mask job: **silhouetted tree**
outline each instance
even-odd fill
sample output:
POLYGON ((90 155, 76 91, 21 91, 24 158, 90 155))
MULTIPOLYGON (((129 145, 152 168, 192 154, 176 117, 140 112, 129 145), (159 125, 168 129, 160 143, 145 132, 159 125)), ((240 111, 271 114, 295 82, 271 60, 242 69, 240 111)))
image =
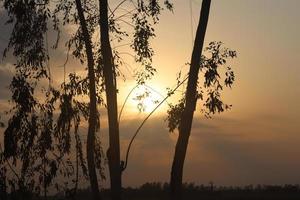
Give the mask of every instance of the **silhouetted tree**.
POLYGON ((49 77, 47 72, 46 63, 48 59, 45 49, 44 37, 47 30, 47 22, 49 15, 49 11, 33 2, 15 1, 7 0, 2 3, 9 16, 7 23, 13 24, 13 30, 7 47, 4 52, 4 57, 8 50, 12 49, 13 54, 16 58, 15 70, 16 72, 10 85, 10 89, 12 93, 12 102, 15 106, 7 113, 12 115, 4 132, 4 150, 0 152, 1 166, 1 178, 4 186, 2 189, 10 190, 11 195, 18 199, 29 199, 35 194, 39 194, 41 190, 44 190, 44 196, 47 196, 47 188, 50 184, 57 173, 59 163, 49 155, 53 148, 52 144, 53 134, 53 105, 58 98, 58 93, 54 90, 47 90, 44 103, 34 97, 34 94, 37 83, 42 79, 49 77), (13 171, 14 176, 8 177, 6 173, 8 169, 13 171))
MULTIPOLYGON (((63 84, 63 93, 59 92, 52 87, 49 65, 49 56, 47 38, 48 22, 52 19, 54 23, 54 29, 59 31, 57 16, 58 9, 51 13, 49 1, 24 1, 20 0, 16 1, 6 0, 3 4, 9 15, 9 19, 7 23, 13 24, 13 28, 8 47, 4 52, 4 56, 8 50, 13 49, 13 55, 17 58, 17 62, 15 66, 16 73, 11 83, 10 88, 12 92, 12 102, 16 104, 10 111, 12 116, 4 133, 4 151, 0 154, 1 163, 6 163, 10 170, 14 172, 14 178, 5 176, 8 167, 1 168, 1 177, 5 178, 5 184, 9 182, 11 194, 17 194, 17 198, 22 198, 27 199, 34 194, 39 195, 41 190, 44 189, 44 196, 47 197, 47 188, 51 183, 54 177, 60 174, 67 178, 74 174, 72 161, 63 157, 71 153, 71 137, 70 133, 73 124, 76 153, 76 178, 75 189, 77 188, 78 180, 78 167, 80 162, 84 174, 86 174, 85 162, 83 156, 81 139, 78 134, 78 127, 80 123, 80 114, 86 118, 93 112, 92 123, 94 130, 99 123, 93 107, 91 113, 88 109, 88 104, 81 103, 73 99, 74 94, 83 93, 89 93, 85 88, 80 92, 78 87, 74 88, 74 86, 84 85, 85 81, 80 82, 74 78, 70 85, 63 84), (37 98, 33 94, 40 86, 40 81, 44 79, 49 79, 49 87, 45 94, 46 101, 42 103, 43 97, 37 98), (60 101, 60 107, 61 113, 57 120, 57 123, 54 123, 53 113, 55 108, 55 103, 60 101), (21 166, 21 171, 15 170, 19 166, 21 166)), ((93 154, 96 153, 97 159, 96 167, 101 169, 101 164, 99 164, 101 158, 100 151, 92 149, 93 154)), ((99 149, 99 142, 94 137, 92 141, 99 149)), ((56 43, 53 48, 58 48, 56 43)), ((65 8, 70 5, 64 4, 65 8)), ((88 65, 91 66, 90 59, 88 65)), ((71 189, 68 193, 72 193, 71 189)))
POLYGON ((121 178, 120 155, 120 145, 119 132, 118 113, 117 94, 116 71, 114 64, 114 60, 110 43, 109 32, 108 4, 107 0, 99 0, 100 10, 100 20, 99 18, 100 26, 100 32, 101 54, 103 62, 103 73, 106 91, 106 98, 108 115, 109 131, 109 149, 107 155, 109 166, 110 177, 111 185, 111 191, 112 199, 116 200, 121 199, 121 178))
MULTIPOLYGON (((103 65, 103 73, 105 85, 106 98, 108 114, 109 132, 109 148, 107 152, 107 155, 109 163, 112 199, 117 200, 121 199, 121 180, 122 172, 125 168, 124 161, 120 161, 120 148, 119 129, 118 114, 117 91, 117 81, 116 79, 118 67, 116 60, 119 56, 116 51, 114 56, 110 43, 110 38, 109 34, 110 32, 118 34, 121 40, 128 34, 120 30, 115 24, 118 18, 114 18, 116 9, 127 1, 121 1, 116 8, 111 13, 111 19, 108 15, 108 4, 107 0, 99 0, 100 10, 100 35, 101 53, 103 65)), ((153 26, 147 18, 151 17, 154 23, 158 22, 161 9, 158 0, 144 1, 137 0, 136 2, 132 1, 135 8, 132 15, 132 20, 134 23, 134 31, 132 47, 136 53, 136 62, 140 63, 145 66, 145 70, 137 75, 137 83, 142 84, 153 75, 156 70, 151 66, 153 51, 148 43, 150 39, 155 36, 153 26)), ((167 1, 164 2, 168 9, 172 9, 172 5, 167 1)))
MULTIPOLYGON (((179 129, 179 134, 175 149, 175 153, 172 166, 170 183, 171 191, 171 199, 174 200, 178 199, 178 200, 182 199, 182 182, 184 162, 188 145, 189 136, 190 136, 194 112, 196 108, 197 100, 204 98, 203 89, 206 88, 207 94, 207 98, 203 105, 208 111, 203 110, 208 116, 210 113, 221 112, 231 107, 222 102, 220 98, 220 91, 224 88, 220 81, 220 76, 218 70, 220 67, 226 63, 226 58, 236 56, 236 52, 222 47, 220 42, 211 42, 205 50, 211 54, 211 57, 206 57, 202 55, 202 51, 209 15, 211 0, 203 0, 200 13, 200 17, 193 49, 188 77, 187 89, 184 96, 177 105, 171 105, 168 111, 168 125, 171 132, 177 128, 179 129), (203 84, 204 88, 198 86, 198 79, 199 69, 204 75, 204 82, 203 84)), ((234 75, 231 69, 228 66, 226 73, 225 86, 231 86, 234 80, 234 75)))
POLYGON ((98 183, 96 170, 95 165, 94 151, 95 147, 95 136, 96 128, 97 114, 96 97, 95 76, 94 67, 95 69, 94 62, 93 51, 91 41, 91 36, 88 30, 87 23, 85 19, 83 9, 81 4, 81 0, 76 0, 76 6, 80 23, 83 39, 84 41, 87 60, 88 70, 89 92, 89 96, 90 100, 89 105, 89 116, 88 121, 89 125, 88 129, 87 148, 87 156, 89 176, 90 181, 94 199, 100 199, 100 196, 98 183))
MULTIPOLYGON (((109 147, 107 154, 109 165, 111 189, 111 194, 113 199, 121 199, 121 174, 124 169, 123 161, 120 161, 120 150, 119 127, 118 117, 117 88, 117 77, 121 73, 119 69, 123 62, 118 51, 111 48, 111 35, 120 42, 124 40, 131 40, 131 36, 133 39, 129 44, 135 52, 135 61, 144 66, 144 70, 142 70, 136 74, 137 84, 143 84, 147 79, 151 78, 156 70, 152 65, 152 58, 153 52, 149 40, 155 36, 153 25, 157 23, 159 19, 158 17, 162 8, 157 0, 146 1, 148 2, 138 0, 130 2, 132 9, 128 12, 117 15, 118 9, 127 2, 126 0, 120 1, 114 9, 109 11, 109 6, 107 0, 100 0, 98 5, 93 2, 85 4, 86 8, 82 10, 88 18, 87 23, 90 39, 99 24, 100 36, 99 43, 93 46, 96 50, 90 51, 96 59, 96 67, 95 72, 99 83, 104 77, 104 85, 100 83, 101 89, 98 91, 105 91, 106 95, 106 105, 108 114, 109 136, 109 147), (123 30, 122 26, 120 26, 119 22, 127 24, 135 29, 132 35, 123 30), (125 17, 130 18, 134 24, 121 19, 125 17), (94 10, 99 5, 99 14, 94 10)), ((82 58, 82 48, 81 39, 86 37, 80 31, 71 42, 78 48, 72 53, 81 60, 82 58)), ((57 8, 64 12, 64 18, 66 23, 70 23, 69 16, 72 5, 72 1, 66 0, 57 8)), ((164 3, 168 9, 172 9, 172 4, 166 0, 164 3)), ((75 18, 71 22, 76 24, 76 17, 72 17, 75 18)), ((76 1, 77 6, 81 1, 76 1)), ((85 16, 79 17, 80 21, 85 16)), ((95 178, 94 183, 96 183, 96 173, 95 178)), ((91 188, 96 188, 96 184, 91 188)))
MULTIPOLYGON (((32 140, 25 150, 21 149, 13 155, 6 154, 20 145, 19 141, 24 141, 19 136, 14 140, 6 139, 3 157, 4 162, 9 158, 20 159, 18 153, 30 153, 36 149, 32 142, 43 141, 40 151, 44 152, 49 148, 57 163, 56 167, 65 160, 64 156, 70 154, 71 148, 71 131, 73 127, 76 146, 76 175, 75 192, 78 184, 78 166, 81 165, 83 173, 87 175, 78 129, 82 117, 89 122, 87 145, 87 154, 88 172, 94 199, 100 198, 96 169, 97 167, 102 176, 100 143, 95 134, 99 126, 99 115, 96 104, 103 104, 101 94, 105 89, 107 97, 106 103, 108 108, 110 137, 109 160, 112 194, 113 199, 120 199, 121 191, 121 172, 124 168, 120 159, 119 130, 117 104, 117 90, 116 79, 120 72, 119 66, 123 64, 120 55, 117 50, 110 47, 110 35, 114 36, 119 42, 125 39, 131 40, 130 45, 135 53, 134 59, 145 68, 136 74, 137 84, 142 84, 153 75, 156 70, 152 65, 153 50, 150 46, 150 39, 155 36, 153 25, 157 23, 162 8, 157 0, 141 1, 129 1, 133 9, 125 13, 117 14, 118 10, 127 0, 120 1, 115 8, 108 13, 108 1, 98 1, 65 0, 55 2, 30 0, 26 1, 18 0, 4 0, 4 6, 12 18, 7 22, 15 24, 8 48, 14 47, 13 54, 19 59, 16 66, 17 74, 12 84, 13 100, 17 105, 21 105, 19 110, 14 110, 16 116, 11 119, 5 135, 8 138, 27 133, 36 136, 42 130, 46 130, 41 134, 47 141, 26 137, 32 140), (87 63, 88 77, 81 77, 74 73, 69 74, 69 81, 64 80, 61 91, 55 90, 50 83, 51 76, 48 62, 49 58, 48 50, 45 44, 50 19, 57 34, 57 40, 52 48, 57 48, 60 40, 61 25, 74 25, 78 28, 65 45, 74 57, 80 60, 82 64, 87 63), (39 79, 49 79, 49 90, 47 94, 49 101, 49 105, 41 105, 34 96, 34 91, 39 84, 39 79), (54 104, 59 103, 60 114, 55 124, 53 117, 54 104), (129 24, 134 30, 132 35, 122 30, 120 23, 129 24), (99 24, 101 39, 92 44, 92 39, 95 35, 95 30, 99 24), (89 102, 80 102, 75 96, 89 96, 89 102), (45 112, 44 118, 39 118, 39 112, 45 112), (129 17, 133 22, 128 22, 122 17, 129 17), (41 125, 35 124, 41 119, 41 125), (51 141, 59 142, 57 144, 51 143, 51 141), (43 125, 46 129, 39 129, 43 125), (15 126, 18 122, 22 125, 15 126), (54 152, 59 151, 59 156, 54 152), (24 126, 22 119, 26 122, 24 126), (104 84, 101 83, 104 77, 104 84), (21 99, 18 95, 23 95, 21 99), (25 127, 34 127, 30 129, 25 127)), ((41 169, 45 177, 46 163, 50 165, 45 152, 41 156, 42 162, 41 169)), ((67 169, 71 165, 71 160, 67 159, 64 175, 68 177, 75 173, 67 169)), ((172 5, 169 1, 165 0, 164 3, 168 9, 172 10, 172 5)), ((46 183, 43 188, 46 192, 46 183)))

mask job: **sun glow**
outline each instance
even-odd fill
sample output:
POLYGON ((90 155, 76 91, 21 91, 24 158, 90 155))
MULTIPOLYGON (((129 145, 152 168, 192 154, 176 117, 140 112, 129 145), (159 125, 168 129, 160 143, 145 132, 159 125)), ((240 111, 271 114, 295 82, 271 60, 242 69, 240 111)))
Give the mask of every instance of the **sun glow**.
POLYGON ((163 97, 158 91, 151 87, 146 85, 142 85, 138 86, 133 90, 129 100, 131 105, 135 107, 139 112, 149 113, 154 110, 163 99, 163 97))

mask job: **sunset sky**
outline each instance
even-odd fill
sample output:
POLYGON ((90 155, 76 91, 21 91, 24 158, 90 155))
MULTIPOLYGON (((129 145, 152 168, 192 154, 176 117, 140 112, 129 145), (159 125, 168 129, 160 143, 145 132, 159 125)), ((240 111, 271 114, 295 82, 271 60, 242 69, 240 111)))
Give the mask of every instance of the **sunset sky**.
MULTIPOLYGON (((236 74, 236 82, 232 89, 226 89, 224 93, 224 101, 233 105, 232 110, 209 119, 202 116, 200 112, 201 104, 198 105, 193 124, 184 170, 184 181, 200 184, 206 184, 211 181, 218 185, 275 184, 300 183, 300 115, 300 38, 300 11, 300 0, 213 0, 205 40, 206 45, 211 41, 222 41, 226 47, 236 50, 238 54, 237 58, 229 62, 236 74)), ((160 94, 153 92, 152 99, 161 100, 167 93, 166 88, 176 85, 176 76, 181 69, 185 73, 189 68, 184 64, 190 61, 193 39, 197 25, 200 11, 201 0, 191 0, 191 5, 188 1, 174 0, 174 13, 164 11, 155 32, 157 36, 152 42, 155 53, 154 62, 158 72, 155 77, 148 84, 160 94)), ((125 186, 136 186, 146 182, 158 181, 165 182, 169 181, 170 172, 174 151, 177 133, 169 133, 165 120, 167 104, 164 104, 149 120, 141 131, 133 145, 128 167, 124 173, 123 180, 125 186)), ((141 91, 136 90, 130 98, 128 103, 124 110, 120 126, 122 157, 130 139, 135 130, 153 106, 150 99, 146 112, 140 113, 136 107, 136 102, 132 98, 141 91)), ((0 61, 0 109, 1 113, 9 108, 8 100, 10 96, 8 88, 12 75, 11 66, 14 62, 12 56, 0 61)), ((125 83, 121 78, 119 84, 119 104, 120 108, 129 91, 134 87, 133 69, 137 67, 133 60, 125 55, 124 58, 129 65, 123 68, 126 79, 125 83)), ((63 81, 63 64, 66 56, 66 52, 62 45, 61 49, 51 52, 51 64, 55 85, 63 81)), ((0 9, 0 51, 1 55, 6 45, 10 31, 4 24, 6 17, 4 11, 0 9)), ((107 121, 103 112, 100 133, 106 150, 107 144, 107 121)), ((67 67, 68 72, 79 72, 84 69, 78 62, 71 60, 67 67)), ((171 98, 169 103, 176 103, 176 98, 171 98)), ((86 128, 81 131, 85 134, 86 128)))

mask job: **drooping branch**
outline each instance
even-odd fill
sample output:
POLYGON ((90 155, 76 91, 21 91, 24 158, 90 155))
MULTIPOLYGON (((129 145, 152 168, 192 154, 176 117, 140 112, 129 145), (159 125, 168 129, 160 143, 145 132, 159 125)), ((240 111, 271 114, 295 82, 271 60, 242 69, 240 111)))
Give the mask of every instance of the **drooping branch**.
POLYGON ((147 121, 151 116, 166 100, 175 92, 176 92, 179 87, 187 80, 188 80, 188 76, 186 76, 176 87, 169 91, 167 96, 149 113, 138 127, 131 139, 127 148, 126 153, 123 169, 124 171, 127 168, 129 156, 130 151, 132 144, 139 132, 147 121))

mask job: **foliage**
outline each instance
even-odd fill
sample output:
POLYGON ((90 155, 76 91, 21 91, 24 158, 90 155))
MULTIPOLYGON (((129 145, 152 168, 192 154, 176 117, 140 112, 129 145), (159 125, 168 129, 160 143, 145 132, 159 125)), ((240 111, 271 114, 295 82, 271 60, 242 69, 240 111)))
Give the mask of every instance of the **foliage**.
MULTIPOLYGON (((198 83, 198 89, 196 99, 202 101, 202 107, 201 112, 205 114, 206 117, 211 117, 212 114, 219 113, 223 112, 231 108, 231 105, 225 104, 221 97, 221 91, 223 91, 224 86, 231 88, 235 80, 235 76, 233 71, 230 66, 224 66, 227 64, 227 60, 231 58, 235 58, 237 56, 236 51, 231 50, 227 48, 223 47, 221 42, 210 42, 208 47, 204 48, 204 53, 208 54, 208 56, 203 55, 199 64, 200 72, 203 76, 203 83, 201 84, 198 83), (219 74, 224 73, 224 78, 219 74)), ((185 99, 182 97, 176 105, 170 104, 167 112, 168 114, 167 118, 169 131, 172 132, 179 126, 181 118, 182 113, 184 109, 185 103, 185 99)))
POLYGON ((9 163, 10 169, 15 168, 15 177, 9 177, 4 174, 7 170, 6 166, 2 170, 3 176, 10 187, 11 193, 15 193, 16 195, 35 194, 39 194, 42 190, 41 186, 47 188, 51 183, 57 172, 59 163, 51 156, 51 152, 54 150, 52 145, 53 139, 53 116, 54 104, 58 98, 58 93, 54 90, 47 92, 47 98, 45 103, 41 104, 33 95, 34 90, 32 85, 24 74, 17 74, 13 79, 11 84, 12 100, 16 105, 11 111, 12 115, 4 132, 4 150, 0 155, 2 163, 9 163))
POLYGON ((9 19, 6 23, 9 24, 13 24, 13 28, 9 42, 7 47, 4 52, 4 57, 9 49, 13 49, 13 55, 17 58, 16 69, 21 68, 21 70, 27 69, 28 75, 37 79, 48 76, 45 63, 48 58, 45 47, 44 38, 45 40, 45 34, 47 30, 47 21, 50 16, 50 10, 44 7, 50 2, 48 0, 44 1, 44 6, 37 4, 35 0, 24 1, 22 0, 4 0, 4 7, 8 13, 9 19))
POLYGON ((170 104, 169 105, 169 109, 167 111, 168 116, 167 116, 169 131, 172 132, 177 128, 180 123, 181 116, 184 109, 184 98, 180 99, 179 103, 175 104, 176 105, 170 104))
MULTIPOLYGON (((13 54, 16 58, 16 62, 15 66, 16 72, 12 80, 10 87, 12 94, 12 98, 13 108, 9 111, 10 117, 7 127, 4 132, 4 151, 0 153, 1 170, 0 168, 1 188, 4 194, 10 191, 11 195, 16 195, 17 198, 27 195, 28 199, 35 195, 40 195, 42 190, 47 195, 47 189, 53 182, 54 178, 60 174, 67 179, 74 175, 77 180, 74 181, 77 188, 78 179, 78 170, 74 171, 73 161, 68 158, 71 154, 71 138, 74 137, 76 143, 73 148, 76 149, 76 169, 80 163, 84 175, 86 176, 87 172, 85 165, 85 160, 82 149, 82 142, 79 136, 80 113, 85 117, 89 114, 86 111, 87 105, 81 102, 73 101, 73 96, 69 96, 65 92, 69 89, 65 87, 63 91, 56 90, 49 83, 48 90, 40 89, 44 78, 51 80, 48 62, 49 58, 47 46, 46 36, 48 29, 48 23, 52 19, 54 23, 54 30, 59 31, 58 26, 58 22, 56 13, 51 13, 50 8, 49 1, 43 1, 41 4, 36 1, 19 1, 4 0, 4 7, 8 13, 9 17, 8 24, 13 24, 13 28, 8 45, 4 53, 4 57, 8 51, 12 50, 13 54), (57 119, 54 116, 54 112, 57 108, 58 103, 62 112, 57 119), (9 175, 12 170, 14 176, 9 175), (74 130, 73 136, 69 133, 74 130), (71 105, 70 101, 76 105, 71 105)), ((96 155, 101 157, 98 150, 96 155)), ((54 49, 58 46, 54 44, 54 49)), ((61 186, 56 185, 57 189, 61 186)))
MULTIPOLYGON (((0 190, 3 195, 9 191, 19 197, 29 198, 41 195, 42 190, 47 197, 48 187, 55 186, 58 191, 64 187, 70 196, 76 194, 80 172, 87 179, 87 172, 86 161, 83 149, 84 144, 80 135, 80 127, 89 115, 89 103, 83 100, 89 95, 89 82, 87 77, 71 73, 68 80, 61 84, 61 88, 52 88, 51 81, 47 35, 51 24, 53 30, 57 31, 57 37, 52 49, 58 48, 60 40, 60 35, 63 26, 73 26, 77 28, 65 44, 67 49, 73 57, 79 60, 82 64, 86 62, 86 57, 82 30, 79 26, 78 14, 73 0, 52 1, 20 0, 4 0, 3 5, 9 16, 7 23, 13 26, 8 45, 4 52, 4 57, 10 50, 16 58, 15 68, 16 72, 10 86, 13 108, 9 111, 10 117, 4 133, 4 150, 0 152, 0 190), (61 175, 68 180, 72 178, 73 186, 62 186, 55 182, 55 177, 61 175), (47 90, 39 89, 45 86, 43 82, 46 78, 50 81, 47 90), (76 151, 75 162, 71 155, 72 150, 76 151), (58 110, 58 117, 54 114, 58 110), (14 176, 9 175, 12 171, 14 176)), ((162 9, 158 0, 141 1, 135 0, 132 5, 133 11, 122 16, 118 14, 118 7, 111 11, 109 19, 110 34, 120 42, 128 40, 135 54, 135 60, 145 68, 136 74, 137 81, 140 85, 153 76, 156 71, 152 64, 153 50, 150 45, 150 40, 155 36, 153 27, 159 20, 159 15, 162 9), (127 31, 122 24, 123 17, 129 14, 134 32, 127 31)), ((91 38, 97 37, 97 32, 99 24, 99 8, 95 1, 84 1, 83 8, 91 38)), ((103 83, 102 61, 100 44, 97 40, 93 45, 94 58, 97 62, 95 66, 97 104, 103 105, 102 93, 105 89, 103 83)), ((96 166, 103 179, 103 153, 100 140, 97 136, 95 150, 96 166)), ((113 52, 115 67, 115 76, 121 75, 120 67, 123 63, 121 55, 116 48, 113 52)), ((164 3, 167 9, 172 10, 173 6, 169 1, 165 0, 164 3)), ((97 121, 97 130, 100 124, 98 116, 97 121)), ((1 121, 0 126, 5 126, 1 121)))

